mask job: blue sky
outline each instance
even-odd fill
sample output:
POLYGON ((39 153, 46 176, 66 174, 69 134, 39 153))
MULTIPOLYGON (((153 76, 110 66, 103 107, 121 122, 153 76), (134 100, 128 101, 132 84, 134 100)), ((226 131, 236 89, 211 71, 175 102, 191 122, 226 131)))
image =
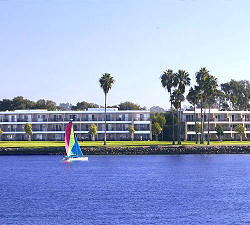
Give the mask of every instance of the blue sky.
POLYGON ((250 0, 228 0, 153 0, 73 0, 0 0, 0 65, 1 93, 0 98, 12 98, 18 95, 34 100, 43 98, 53 100, 58 103, 63 102, 75 103, 82 100, 103 104, 104 99, 103 93, 99 86, 98 80, 103 73, 108 72, 115 78, 115 83, 108 97, 108 105, 114 105, 127 100, 148 107, 157 105, 166 108, 170 107, 168 93, 161 87, 159 78, 163 71, 169 68, 174 70, 183 69, 189 72, 193 85, 196 71, 205 66, 218 78, 219 83, 227 82, 231 79, 249 79, 250 63, 250 0))

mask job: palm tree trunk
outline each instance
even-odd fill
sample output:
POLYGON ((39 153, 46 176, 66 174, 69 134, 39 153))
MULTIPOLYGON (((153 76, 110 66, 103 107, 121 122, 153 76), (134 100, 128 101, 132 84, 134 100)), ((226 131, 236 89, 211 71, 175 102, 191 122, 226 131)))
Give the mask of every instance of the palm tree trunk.
POLYGON ((205 133, 205 125, 206 117, 205 119, 206 114, 206 110, 204 106, 203 115, 203 145, 205 140, 206 140, 205 136, 206 138, 205 133))
POLYGON ((196 141, 196 145, 198 142, 198 135, 196 131, 196 113, 195 109, 196 111, 195 105, 194 103, 194 117, 195 125, 196 139, 195 137, 196 141))
POLYGON ((179 124, 180 129, 179 127, 180 137, 180 145, 182 140, 181 134, 182 136, 182 127, 183 129, 182 125, 182 121, 181 108, 179 112, 179 119, 180 117, 179 122, 180 126, 179 124))
POLYGON ((163 140, 163 123, 162 125, 162 142, 163 140))
POLYGON ((205 143, 203 141, 203 106, 201 101, 201 129, 200 140, 200 144, 201 144, 205 143))
POLYGON ((208 140, 207 145, 210 145, 210 126, 209 128, 210 120, 210 105, 209 103, 209 107, 208 120, 208 140))
MULTIPOLYGON (((171 102, 171 106, 172 120, 172 144, 175 145, 175 139, 174 124, 174 117, 173 108, 172 101, 169 102, 171 102)), ((170 98, 171 96, 171 91, 170 93, 170 98)))
POLYGON ((202 143, 203 145, 206 140, 205 129, 205 125, 206 117, 205 119, 206 113, 206 109, 204 105, 203 114, 203 119, 202 123, 203 123, 202 127, 203 127, 202 134, 203 138, 202 143))
POLYGON ((173 107, 173 103, 171 99, 171 89, 169 93, 170 97, 171 110, 172 116, 172 121, 173 119, 172 124, 173 127, 172 128, 172 144, 175 145, 175 141, 174 128, 174 114, 173 107))
POLYGON ((181 143, 180 138, 180 111, 181 110, 177 109, 178 121, 178 131, 177 129, 178 133, 178 145, 182 144, 181 143))
POLYGON ((104 145, 106 145, 106 105, 107 95, 105 92, 105 128, 104 141, 104 145))

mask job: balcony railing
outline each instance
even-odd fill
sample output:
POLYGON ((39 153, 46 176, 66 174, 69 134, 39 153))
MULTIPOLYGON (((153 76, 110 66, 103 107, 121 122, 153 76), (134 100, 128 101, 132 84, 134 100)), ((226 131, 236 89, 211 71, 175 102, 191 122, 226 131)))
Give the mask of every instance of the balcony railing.
MULTIPOLYGON (((70 118, 60 118, 62 119, 56 118, 30 118, 32 119, 26 118, 18 118, 15 120, 4 119, 0 120, 0 122, 67 122, 71 120, 70 118)), ((105 121, 104 118, 90 118, 92 119, 86 118, 76 118, 72 121, 81 122, 79 121, 88 122, 103 121, 105 121)), ((122 119, 120 118, 107 118, 106 122, 107 121, 119 121, 123 122, 130 121, 133 119, 131 118, 122 119)), ((134 121, 150 121, 150 118, 140 119, 139 118, 135 118, 134 121)), ((198 123, 198 120, 197 121, 198 123)))

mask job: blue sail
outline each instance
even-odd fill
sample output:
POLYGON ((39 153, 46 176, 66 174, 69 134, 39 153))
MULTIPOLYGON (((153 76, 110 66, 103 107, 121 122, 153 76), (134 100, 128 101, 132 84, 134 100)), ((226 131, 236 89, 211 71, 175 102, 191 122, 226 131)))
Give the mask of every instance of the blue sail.
POLYGON ((75 138, 75 143, 74 148, 75 146, 77 156, 83 156, 83 154, 80 147, 76 137, 75 138))

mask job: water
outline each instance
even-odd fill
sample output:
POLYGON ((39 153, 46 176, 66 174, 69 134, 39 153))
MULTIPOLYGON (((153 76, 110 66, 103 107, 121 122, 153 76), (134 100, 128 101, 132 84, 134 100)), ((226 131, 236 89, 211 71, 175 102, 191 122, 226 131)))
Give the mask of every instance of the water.
POLYGON ((92 224, 96 225, 103 224, 107 225, 114 224, 232 224, 250 224, 250 218, 250 184, 250 155, 192 155, 170 156, 162 155, 158 156, 89 156, 89 162, 80 162, 66 163, 61 160, 63 156, 0 156, 0 224, 92 224))

